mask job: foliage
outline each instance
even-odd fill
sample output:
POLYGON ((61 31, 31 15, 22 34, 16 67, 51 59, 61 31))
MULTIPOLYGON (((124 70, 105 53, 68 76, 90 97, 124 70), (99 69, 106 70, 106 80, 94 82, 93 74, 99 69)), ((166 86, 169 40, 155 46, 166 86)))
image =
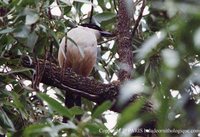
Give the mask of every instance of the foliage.
MULTIPOLYGON (((61 38, 75 25, 79 23, 89 22, 90 18, 83 10, 91 6, 89 1, 85 0, 74 0, 72 4, 70 0, 57 0, 61 12, 61 16, 56 16, 51 12, 53 0, 38 1, 24 0, 4 0, 0 2, 0 134, 5 134, 8 136, 106 136, 129 136, 130 133, 126 133, 120 132, 119 128, 126 129, 131 127, 135 129, 146 121, 150 121, 153 117, 157 119, 157 129, 173 129, 180 130, 180 134, 160 132, 158 135, 162 137, 169 136, 180 136, 185 131, 191 129, 187 134, 196 137, 198 133, 189 132, 199 128, 200 120, 199 115, 200 111, 199 102, 199 78, 200 70, 199 66, 200 36, 200 2, 196 0, 191 1, 155 0, 147 4, 144 14, 137 31, 137 34, 133 36, 133 44, 134 64, 133 79, 123 88, 123 92, 129 91, 134 87, 134 92, 142 94, 147 100, 151 100, 155 108, 155 116, 142 115, 138 112, 144 102, 141 100, 131 103, 119 116, 116 127, 112 130, 108 130, 105 124, 104 112, 110 108, 112 103, 108 101, 98 106, 84 98, 83 108, 76 107, 69 109, 63 107, 64 98, 63 91, 40 83, 38 89, 31 86, 32 76, 36 74, 36 70, 24 68, 20 63, 20 56, 27 55, 36 58, 48 58, 56 63, 57 52, 61 38), (70 118, 69 123, 62 123, 62 115, 70 118), (78 121, 72 116, 82 114, 82 121, 78 121), (138 84, 138 79, 141 79, 138 84)), ((115 40, 103 39, 98 43, 100 43, 97 63, 91 75, 98 80, 109 82, 116 78, 117 72, 119 68, 117 64, 117 47, 115 40)), ((103 29, 114 32, 117 18, 117 10, 115 1, 109 0, 99 0, 94 10, 92 21, 100 24, 103 29)), ((140 11, 140 2, 136 1, 136 6, 135 19, 140 11)))

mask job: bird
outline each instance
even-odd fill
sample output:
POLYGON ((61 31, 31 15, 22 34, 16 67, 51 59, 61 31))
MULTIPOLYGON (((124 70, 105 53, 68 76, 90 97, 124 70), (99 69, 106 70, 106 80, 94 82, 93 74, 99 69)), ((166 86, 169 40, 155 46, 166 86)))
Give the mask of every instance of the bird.
MULTIPOLYGON (((88 77, 91 72, 96 62, 97 56, 97 41, 101 36, 108 37, 112 37, 113 35, 112 33, 105 31, 104 31, 98 26, 94 24, 82 24, 74 28, 67 32, 67 38, 66 36, 62 38, 59 48, 58 55, 58 59, 59 65, 62 69, 71 68, 75 73, 83 76, 84 77, 88 77)), ((65 105, 69 107, 73 107, 75 103, 77 106, 81 106, 81 97, 75 96, 71 94, 67 93, 65 99, 66 100, 65 105)))
POLYGON ((106 37, 110 37, 114 35, 110 32, 104 31, 99 27, 97 25, 91 24, 82 24, 82 25, 72 29, 67 33, 67 35, 68 39, 66 43, 66 37, 63 37, 59 47, 58 58, 59 65, 62 69, 65 65, 66 69, 68 67, 72 68, 72 70, 78 74, 83 76, 86 77, 89 75, 92 70, 94 65, 95 65, 97 57, 97 40, 102 36, 106 37))

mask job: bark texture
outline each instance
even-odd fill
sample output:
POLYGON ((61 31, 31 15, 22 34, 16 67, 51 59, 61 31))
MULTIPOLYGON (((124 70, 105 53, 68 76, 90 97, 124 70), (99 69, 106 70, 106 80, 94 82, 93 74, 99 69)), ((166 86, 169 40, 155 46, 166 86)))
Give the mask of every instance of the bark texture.
POLYGON ((126 1, 124 0, 119 0, 118 9, 118 15, 117 32, 117 40, 119 59, 119 64, 120 68, 119 73, 119 80, 122 81, 127 80, 131 78, 131 73, 133 69, 133 62, 132 45, 131 47, 132 40, 131 25, 131 19, 129 16, 126 6, 126 1))
MULTIPOLYGON (((91 101, 96 102, 98 105, 106 100, 110 100, 113 101, 113 106, 112 110, 117 112, 121 112, 121 108, 117 108, 116 102, 120 89, 120 82, 115 82, 107 84, 102 83, 93 79, 92 79, 78 75, 70 69, 68 69, 63 72, 63 70, 57 65, 46 60, 39 60, 35 62, 28 57, 25 57, 27 56, 21 58, 21 62, 24 67, 37 69, 35 67, 39 68, 39 71, 44 73, 40 74, 41 79, 40 83, 41 82, 50 86, 56 87, 60 89, 66 90, 70 93, 76 95, 86 98, 91 101)), ((142 110, 144 112, 153 112, 150 102, 146 100, 145 102, 146 102, 142 110)), ((127 105, 131 102, 135 101, 138 99, 144 99, 142 96, 138 95, 134 95, 129 101, 126 105, 127 105)))

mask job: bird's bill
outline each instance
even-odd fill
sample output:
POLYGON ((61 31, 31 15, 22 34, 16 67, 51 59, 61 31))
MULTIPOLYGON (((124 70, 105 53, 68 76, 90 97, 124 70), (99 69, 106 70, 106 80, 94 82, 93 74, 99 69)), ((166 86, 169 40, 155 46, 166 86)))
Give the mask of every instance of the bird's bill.
POLYGON ((105 31, 100 31, 101 36, 106 37, 113 37, 116 36, 112 33, 105 31))

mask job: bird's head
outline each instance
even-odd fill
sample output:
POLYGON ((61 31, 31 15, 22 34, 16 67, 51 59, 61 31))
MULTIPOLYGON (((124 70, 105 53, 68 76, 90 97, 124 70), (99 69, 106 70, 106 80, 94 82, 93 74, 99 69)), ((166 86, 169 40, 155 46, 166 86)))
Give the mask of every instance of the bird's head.
POLYGON ((114 37, 115 35, 114 34, 107 31, 105 31, 101 28, 98 26, 94 24, 81 24, 82 27, 86 27, 90 29, 96 33, 99 33, 96 35, 101 35, 99 36, 98 37, 102 36, 100 37, 114 37))

